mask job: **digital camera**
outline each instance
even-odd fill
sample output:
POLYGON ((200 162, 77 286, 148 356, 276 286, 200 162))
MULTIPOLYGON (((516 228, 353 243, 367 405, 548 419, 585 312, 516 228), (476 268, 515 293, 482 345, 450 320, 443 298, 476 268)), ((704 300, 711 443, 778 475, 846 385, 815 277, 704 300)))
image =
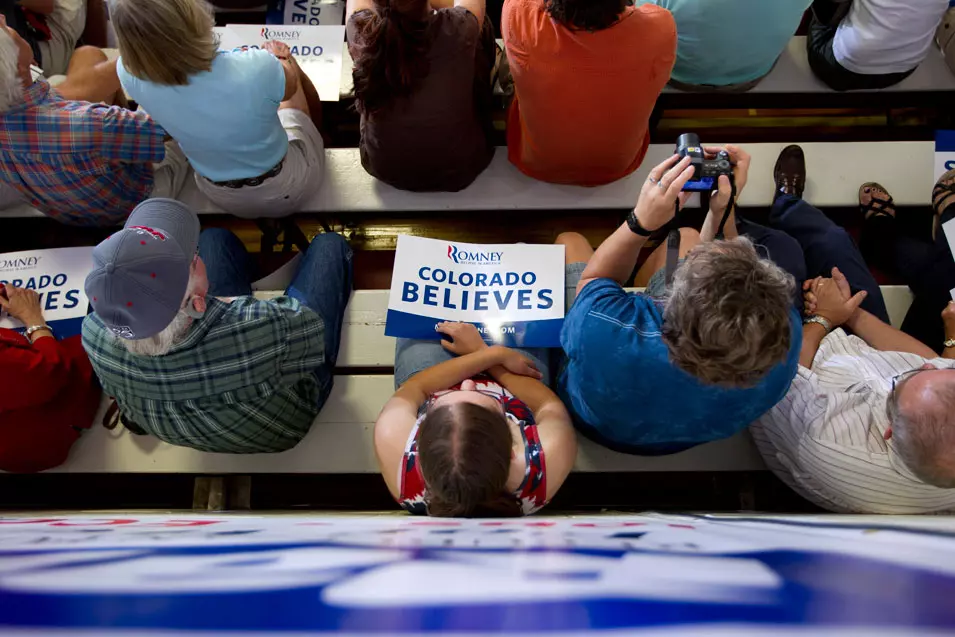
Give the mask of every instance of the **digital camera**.
POLYGON ((684 186, 683 191, 702 192, 711 192, 716 189, 716 184, 720 175, 733 176, 733 166, 728 152, 721 150, 715 159, 706 159, 699 136, 693 133, 685 133, 678 137, 676 151, 682 161, 683 157, 691 156, 691 164, 695 170, 694 175, 684 186))

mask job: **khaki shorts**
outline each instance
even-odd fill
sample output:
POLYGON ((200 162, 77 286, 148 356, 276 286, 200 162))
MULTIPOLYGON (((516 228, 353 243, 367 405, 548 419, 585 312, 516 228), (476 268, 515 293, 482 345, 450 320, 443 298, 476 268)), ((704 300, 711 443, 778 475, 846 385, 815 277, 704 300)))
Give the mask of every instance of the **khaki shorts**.
POLYGON ((289 146, 281 172, 258 185, 235 188, 216 185, 198 174, 195 178, 199 190, 210 200, 225 211, 239 217, 254 219, 284 217, 301 211, 317 193, 323 181, 325 157, 324 144, 321 135, 308 115, 299 110, 286 108, 278 111, 279 118, 288 136, 289 146))
POLYGON ((56 0, 54 11, 47 21, 51 35, 50 39, 38 43, 41 55, 44 72, 47 76, 52 76, 65 74, 77 43, 85 28, 87 9, 87 0, 56 0))
POLYGON ((154 182, 150 197, 155 197, 177 199, 193 173, 192 168, 177 142, 172 140, 165 142, 165 156, 162 162, 153 165, 154 173, 154 182))

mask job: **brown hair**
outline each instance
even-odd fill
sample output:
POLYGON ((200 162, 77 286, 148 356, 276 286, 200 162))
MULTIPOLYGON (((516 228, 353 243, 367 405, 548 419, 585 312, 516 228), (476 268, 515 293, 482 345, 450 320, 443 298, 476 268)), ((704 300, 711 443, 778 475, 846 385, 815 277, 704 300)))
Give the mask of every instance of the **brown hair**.
POLYGON ((458 403, 453 405, 434 408, 422 421, 418 438, 418 456, 423 477, 427 486, 429 515, 441 517, 517 517, 522 515, 522 508, 517 498, 505 489, 511 462, 512 437, 509 425, 504 415, 471 403, 458 403))
POLYGON ((774 367, 788 357, 792 339, 791 311, 795 288, 793 277, 767 259, 761 259, 752 242, 744 236, 733 239, 708 242, 693 249, 676 272, 667 297, 662 334, 674 364, 705 383, 735 387, 750 387, 756 384, 774 367))
POLYGON ((596 31, 604 29, 614 25, 628 5, 622 0, 545 0, 545 8, 552 19, 568 28, 577 30, 596 31))
POLYGON ((352 19, 356 22, 354 41, 349 43, 354 63, 353 76, 356 105, 360 112, 369 113, 381 109, 392 99, 410 94, 416 83, 429 72, 427 53, 430 43, 428 39, 428 0, 374 0, 374 10, 356 13, 352 19))
POLYGON ((161 85, 184 86, 188 84, 190 76, 202 72, 210 71, 217 54, 217 40, 213 30, 215 23, 208 6, 200 0, 113 0, 109 7, 111 23, 115 30, 123 67, 136 78, 161 85))

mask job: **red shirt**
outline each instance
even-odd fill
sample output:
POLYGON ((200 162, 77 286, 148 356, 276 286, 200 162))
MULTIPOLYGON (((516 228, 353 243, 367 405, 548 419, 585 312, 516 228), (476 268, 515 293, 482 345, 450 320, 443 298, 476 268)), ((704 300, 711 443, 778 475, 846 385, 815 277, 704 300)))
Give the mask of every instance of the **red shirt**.
POLYGON ((649 145, 649 119, 657 98, 669 78, 675 59, 677 39, 675 22, 669 11, 653 5, 625 8, 616 24, 595 32, 572 30, 554 21, 547 12, 544 0, 505 0, 502 19, 502 32, 516 92, 509 112, 507 128, 509 160, 524 173, 542 181, 590 186, 602 185, 619 179, 639 168, 649 145))
POLYGON ((55 338, 41 338, 32 344, 22 335, 9 329, 0 329, 0 470, 14 472, 37 472, 54 467, 65 461, 71 446, 80 436, 78 429, 87 429, 92 425, 100 403, 101 391, 78 335, 58 342, 55 338))

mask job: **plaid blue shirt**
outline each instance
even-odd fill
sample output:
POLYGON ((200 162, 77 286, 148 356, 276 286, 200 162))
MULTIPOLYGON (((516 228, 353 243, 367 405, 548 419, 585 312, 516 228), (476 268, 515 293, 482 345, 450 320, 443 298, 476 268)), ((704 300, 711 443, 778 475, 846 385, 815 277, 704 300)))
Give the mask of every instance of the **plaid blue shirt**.
POLYGON ((22 103, 0 114, 0 181, 14 187, 36 208, 62 223, 85 226, 119 226, 134 207, 149 196, 153 185, 153 164, 162 161, 165 155, 164 139, 165 131, 145 114, 102 104, 66 100, 44 80, 40 79, 26 89, 22 103))
POLYGON ((210 297, 205 315, 194 323, 186 338, 165 355, 156 357, 131 354, 94 313, 83 324, 83 344, 106 393, 116 399, 123 416, 135 422, 147 432, 168 443, 211 452, 242 453, 277 452, 292 448, 306 435, 320 409, 324 394, 315 373, 324 363, 324 322, 318 314, 287 296, 264 302, 247 296, 228 303, 210 297))

